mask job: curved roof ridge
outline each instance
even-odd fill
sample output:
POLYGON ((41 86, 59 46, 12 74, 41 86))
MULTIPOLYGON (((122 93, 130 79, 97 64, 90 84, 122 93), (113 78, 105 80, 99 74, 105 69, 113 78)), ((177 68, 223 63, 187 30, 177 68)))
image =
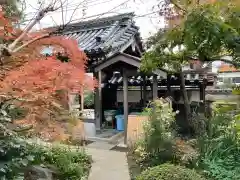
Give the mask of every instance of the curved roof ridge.
POLYGON ((69 28, 74 28, 74 27, 78 28, 82 27, 81 28, 91 27, 92 26, 106 23, 107 24, 109 23, 110 24, 114 22, 123 20, 124 19, 134 19, 132 18, 136 15, 132 12, 128 13, 125 13, 112 16, 110 16, 99 18, 92 19, 84 21, 81 21, 76 23, 72 23, 67 26, 69 27, 65 29, 67 30, 69 28))

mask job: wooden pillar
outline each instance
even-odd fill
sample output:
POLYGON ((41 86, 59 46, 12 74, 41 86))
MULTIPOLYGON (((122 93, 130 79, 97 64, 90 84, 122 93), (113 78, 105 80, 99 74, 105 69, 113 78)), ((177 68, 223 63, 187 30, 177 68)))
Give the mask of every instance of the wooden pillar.
POLYGON ((204 83, 200 83, 200 99, 204 104, 205 102, 205 93, 206 85, 204 83))
POLYGON ((167 96, 172 96, 171 89, 171 75, 167 75, 167 96))
POLYGON ((140 93, 141 99, 140 99, 142 103, 143 97, 143 88, 141 83, 140 86, 140 93))
POLYGON ((123 87, 124 103, 124 116, 125 130, 124 128, 125 134, 124 139, 124 143, 127 144, 127 134, 128 118, 128 80, 127 73, 125 69, 123 69, 123 87))
POLYGON ((98 72, 94 74, 95 77, 98 81, 98 88, 96 88, 95 93, 94 102, 95 100, 95 114, 96 126, 96 130, 100 130, 101 128, 103 115, 102 110, 102 92, 101 81, 102 83, 101 76, 101 71, 98 72))
POLYGON ((155 74, 153 77, 153 86, 152 90, 153 100, 156 100, 158 97, 158 84, 157 77, 155 74))
POLYGON ((200 90, 200 96, 201 106, 202 104, 201 108, 204 114, 205 114, 206 110, 206 106, 205 108, 206 103, 204 102, 206 102, 205 99, 205 89, 206 87, 204 81, 202 84, 201 82, 199 86, 200 90))
POLYGON ((146 77, 144 74, 143 79, 143 104, 144 108, 145 108, 147 104, 146 105, 147 97, 147 90, 146 81, 146 77))

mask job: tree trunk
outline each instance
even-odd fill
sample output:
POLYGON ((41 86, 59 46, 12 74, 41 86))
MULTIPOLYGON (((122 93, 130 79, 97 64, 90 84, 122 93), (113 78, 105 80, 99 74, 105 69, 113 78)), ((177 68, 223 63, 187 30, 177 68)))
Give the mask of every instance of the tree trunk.
POLYGON ((185 85, 185 79, 184 75, 182 71, 180 71, 181 84, 180 87, 181 91, 183 96, 184 106, 186 117, 185 116, 187 125, 188 132, 189 131, 191 118, 191 109, 189 99, 187 93, 187 91, 185 85))

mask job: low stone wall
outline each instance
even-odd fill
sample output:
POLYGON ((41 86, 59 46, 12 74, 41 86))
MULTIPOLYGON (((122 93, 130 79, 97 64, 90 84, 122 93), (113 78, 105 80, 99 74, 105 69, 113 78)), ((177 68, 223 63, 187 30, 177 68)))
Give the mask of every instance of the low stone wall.
POLYGON ((129 115, 128 118, 128 123, 127 134, 127 138, 128 146, 132 146, 135 143, 142 137, 143 137, 143 133, 144 121, 145 123, 148 119, 148 116, 134 115, 129 115))

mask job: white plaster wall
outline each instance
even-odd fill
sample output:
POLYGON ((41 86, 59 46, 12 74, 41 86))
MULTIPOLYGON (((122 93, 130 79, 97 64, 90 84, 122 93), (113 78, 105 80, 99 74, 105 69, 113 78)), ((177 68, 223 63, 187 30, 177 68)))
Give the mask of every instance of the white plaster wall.
MULTIPOLYGON (((128 91, 128 101, 131 102, 139 102, 141 99, 141 95, 140 91, 136 90, 130 90, 132 91, 128 91)), ((117 101, 119 102, 123 102, 123 91, 119 91, 121 90, 117 91, 117 101)), ((148 101, 152 100, 152 91, 147 91, 147 100, 150 100, 148 101)))
POLYGON ((240 77, 240 72, 231 72, 227 73, 220 73, 219 72, 218 77, 224 78, 222 77, 240 77))
MULTIPOLYGON (((200 92, 196 90, 197 91, 189 91, 187 92, 189 99, 190 103, 194 101, 196 102, 200 102, 200 92)), ((180 99, 178 102, 179 104, 183 104, 183 100, 182 95, 180 99)))
MULTIPOLYGON (((131 102, 139 102, 141 99, 141 95, 140 91, 136 91, 136 90, 134 91, 128 91, 128 101, 131 102)), ((200 95, 199 91, 195 90, 197 91, 188 91, 188 94, 190 102, 195 101, 199 102, 200 100, 200 95)), ((123 91, 117 91, 117 101, 119 102, 123 102, 123 91)), ((152 100, 152 91, 147 91, 147 100, 150 101, 152 100)), ((184 103, 183 102, 182 96, 178 102, 180 104, 184 103)))
POLYGON ((239 80, 237 80, 237 82, 232 79, 237 78, 239 79, 240 77, 240 72, 228 72, 226 73, 220 73, 218 74, 218 78, 222 78, 220 79, 222 80, 218 79, 217 84, 218 86, 225 85, 223 84, 228 85, 234 84, 239 85, 239 80))
POLYGON ((198 101, 196 102, 200 101, 200 92, 198 91, 191 91, 191 99, 189 100, 194 101, 198 101))
POLYGON ((218 100, 227 101, 234 101, 238 102, 240 101, 240 97, 239 95, 225 94, 208 94, 206 97, 207 100, 218 101, 218 100))

